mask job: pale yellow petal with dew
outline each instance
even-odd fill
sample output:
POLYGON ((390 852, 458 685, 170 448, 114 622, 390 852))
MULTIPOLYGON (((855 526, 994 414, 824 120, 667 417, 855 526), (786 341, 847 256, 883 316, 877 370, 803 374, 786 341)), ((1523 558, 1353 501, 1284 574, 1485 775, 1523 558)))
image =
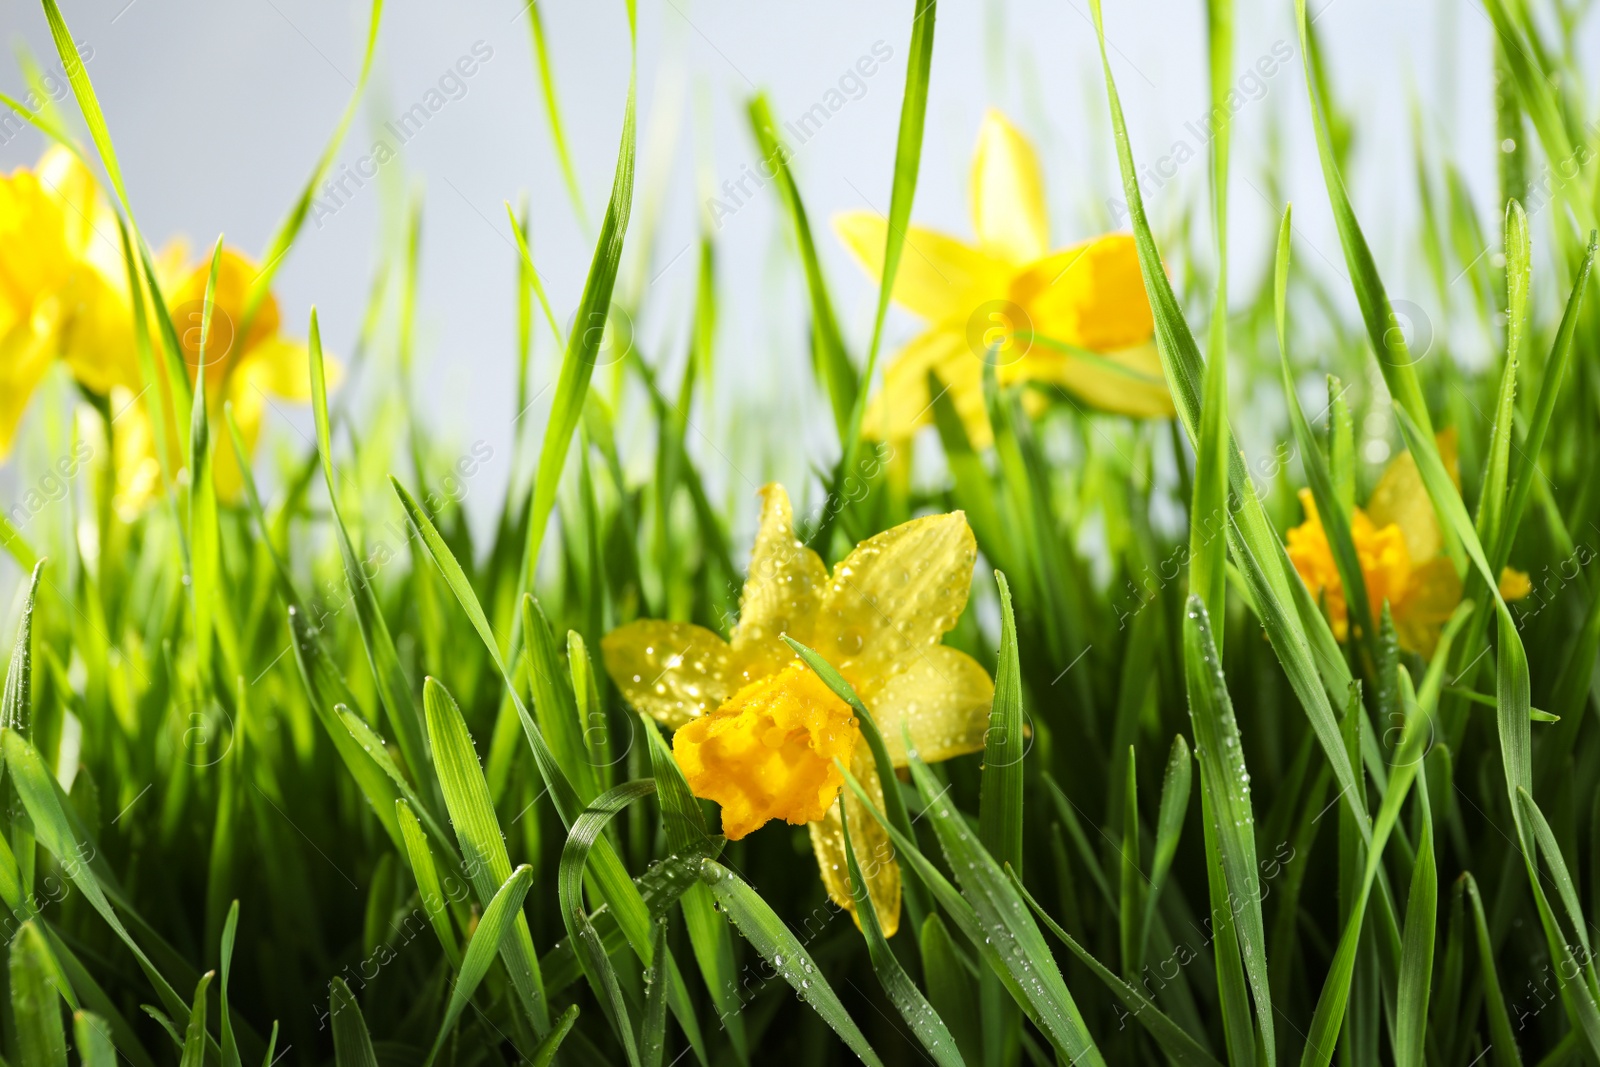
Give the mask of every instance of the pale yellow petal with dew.
POLYGON ((933 395, 928 390, 928 376, 931 371, 939 380, 942 393, 953 403, 973 448, 984 449, 993 441, 982 389, 982 362, 972 351, 963 332, 958 329, 937 327, 918 336, 897 353, 885 370, 882 387, 870 402, 863 423, 863 433, 870 439, 902 441, 934 421, 933 395))
POLYGON ((976 557, 976 540, 962 512, 916 518, 863 541, 834 568, 818 620, 814 648, 851 681, 871 708, 878 686, 898 671, 923 661, 923 656, 956 624, 966 605, 976 557))
MULTIPOLYGON (((892 937, 897 930, 900 912, 901 883, 900 872, 890 837, 847 784, 823 818, 809 824, 809 834, 823 883, 832 902, 849 911, 860 926, 850 881, 840 811, 849 822, 852 847, 885 937, 892 937)), ((860 740, 855 746, 850 763, 851 773, 862 785, 880 811, 884 808, 883 789, 868 745, 860 740)))
POLYGON ((672 730, 713 711, 745 683, 742 673, 736 668, 734 652, 716 633, 691 623, 639 619, 610 632, 602 639, 601 648, 607 671, 629 704, 672 730))
POLYGON ((991 107, 984 116, 974 154, 970 183, 974 227, 981 249, 997 258, 1018 265, 1043 257, 1049 246, 1049 227, 1041 170, 1031 142, 1002 114, 991 107))
POLYGON ((908 733, 919 758, 928 764, 983 750, 994 690, 992 679, 978 662, 962 651, 941 644, 923 650, 877 688, 870 708, 895 767, 909 764, 903 733, 908 733))
MULTIPOLYGON (((1378 527, 1392 523, 1400 528, 1412 561, 1429 560, 1442 550, 1443 540, 1432 503, 1410 451, 1403 451, 1390 461, 1369 499, 1365 510, 1378 527)), ((1436 443, 1447 472, 1458 489, 1460 485, 1457 435, 1453 427, 1436 434, 1436 443)))
POLYGON ((1153 338, 1154 324, 1132 235, 1116 234, 1090 239, 1030 264, 1014 278, 1010 298, 1028 311, 1035 332, 1063 342, 1101 352, 1141 345, 1153 338))
POLYGON ((1001 381, 1023 380, 1058 386, 1097 410, 1139 418, 1163 418, 1175 415, 1175 409, 1154 342, 1098 354, 1085 349, 1067 353, 1037 338, 1024 357, 1001 371, 1001 381))
MULTIPOLYGON (((1005 299, 1013 269, 1010 265, 958 239, 927 228, 908 225, 903 251, 896 273, 893 300, 917 315, 933 323, 964 321, 984 302, 1005 299)), ((856 211, 837 214, 832 221, 836 233, 874 281, 881 279, 887 221, 874 212, 856 211)))
POLYGON ((780 639, 784 633, 807 645, 828 578, 827 570, 819 556, 795 537, 792 506, 786 490, 775 482, 761 489, 763 501, 761 517, 740 602, 740 617, 730 636, 730 645, 741 654, 741 661, 752 674, 777 672, 794 659, 794 652, 780 639))

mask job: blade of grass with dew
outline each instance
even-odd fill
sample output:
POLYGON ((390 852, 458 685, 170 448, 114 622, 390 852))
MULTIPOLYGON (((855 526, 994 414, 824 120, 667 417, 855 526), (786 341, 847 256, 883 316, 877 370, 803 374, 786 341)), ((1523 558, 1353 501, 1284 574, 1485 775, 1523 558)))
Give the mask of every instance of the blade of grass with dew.
POLYGON ((1424 1064, 1429 999, 1433 976, 1437 919, 1438 885, 1434 851, 1433 818, 1426 786, 1426 772, 1424 767, 1418 770, 1420 788, 1416 791, 1422 825, 1418 850, 1411 872, 1411 881, 1405 914, 1394 1025, 1394 1057, 1398 1067, 1420 1067, 1424 1064))
POLYGON ((954 943, 945 925, 937 914, 930 914, 921 930, 919 946, 921 954, 923 978, 928 1000, 950 1029, 963 1060, 969 1064, 981 1063, 982 1048, 978 1022, 971 1013, 971 1005, 977 1002, 978 992, 973 968, 954 943))
POLYGON ((872 968, 889 998, 932 1060, 942 1067, 962 1067, 963 1061, 955 1041, 946 1024, 906 973, 884 936, 851 840, 848 824, 841 809, 841 822, 847 866, 861 932, 867 944, 872 968))
MULTIPOLYGON (((430 677, 424 683, 424 710, 436 768, 451 822, 457 834, 466 873, 485 908, 512 875, 509 856, 470 734, 455 702, 446 689, 430 677)), ((500 942, 500 952, 522 1008, 540 1035, 549 1027, 547 1001, 527 919, 520 911, 516 912, 514 934, 500 942)))
MULTIPOLYGON (((481 605, 462 568, 427 515, 393 475, 390 480, 412 526, 483 643, 503 681, 533 755, 534 761, 562 823, 569 828, 583 809, 573 787, 523 701, 515 678, 508 668, 481 605)), ((609 841, 603 837, 596 843, 594 874, 603 896, 628 938, 628 942, 642 958, 648 951, 650 934, 646 909, 609 841)))
POLYGON ((465 953, 456 967, 456 976, 444 1018, 425 1063, 432 1064, 497 955, 504 954, 518 920, 524 920, 521 906, 533 881, 534 868, 525 864, 517 867, 491 897, 475 927, 465 953))
POLYGON ((623 784, 597 797, 574 823, 564 845, 558 869, 558 890, 562 920, 586 977, 630 1063, 635 1067, 641 1067, 634 1027, 614 968, 584 905, 583 892, 584 873, 590 850, 613 816, 636 801, 654 795, 656 788, 654 779, 640 779, 623 784))
POLYGON ((842 443, 848 440, 851 419, 858 389, 864 388, 846 351, 804 206, 788 162, 794 152, 782 141, 768 98, 758 93, 747 102, 747 116, 763 161, 763 169, 772 172, 786 213, 793 228, 805 273, 810 304, 813 369, 823 385, 831 406, 837 432, 842 443))
MULTIPOLYGON (((704 859, 718 859, 727 841, 719 835, 701 838, 650 867, 633 884, 644 902, 649 922, 654 923, 667 913, 699 880, 700 865, 704 859)), ((577 954, 577 950, 570 938, 563 938, 541 958, 540 966, 545 979, 547 995, 553 997, 584 976, 577 954)), ((614 955, 629 944, 614 916, 605 904, 588 913, 607 955, 614 955)), ((669 990, 669 1008, 680 997, 677 991, 669 990)), ((668 969, 668 980, 676 983, 675 971, 668 969)))
POLYGON ((1517 450, 1517 459, 1498 540, 1492 543, 1494 551, 1491 561, 1497 568, 1505 565, 1534 483, 1543 476, 1537 465, 1567 377, 1597 248, 1600 237, 1591 232, 1587 249, 1581 261, 1541 378, 1539 393, 1522 443, 1517 450))
MULTIPOLYGON (((738 988, 731 929, 725 917, 718 911, 709 888, 697 880, 684 889, 680 902, 691 947, 716 1010, 719 1023, 725 1028, 739 1064, 748 1064, 748 1045, 742 1012, 743 1005, 738 988)), ((638 729, 644 731, 660 805, 663 828, 668 849, 677 854, 708 838, 702 812, 670 750, 661 737, 655 721, 640 714, 638 729)))
POLYGON ((794 990, 798 997, 829 1025, 851 1051, 868 1067, 881 1067, 881 1061, 848 1013, 806 949, 760 895, 735 874, 715 861, 706 860, 701 876, 730 920, 748 942, 794 990))
POLYGON ((1506 319, 1506 344, 1485 471, 1483 476, 1475 525, 1480 542, 1491 547, 1501 544, 1515 412, 1515 399, 1522 338, 1528 326, 1531 246, 1526 215, 1521 205, 1514 199, 1507 203, 1504 231, 1504 247, 1507 292, 1506 319))
MULTIPOLYGON (((1228 181, 1233 111, 1228 101, 1232 88, 1234 0, 1209 0, 1205 3, 1211 112, 1214 127, 1209 142, 1211 216, 1216 259, 1214 295, 1208 331, 1208 346, 1202 388, 1200 435, 1196 450, 1194 498, 1190 525, 1190 589, 1201 597, 1212 617, 1225 619, 1227 542, 1215 535, 1223 527, 1227 503, 1228 319, 1228 181), (1195 524, 1193 516, 1216 516, 1215 522, 1195 524)), ((1222 650, 1222 633, 1220 627, 1215 636, 1219 657, 1222 650)))
POLYGON ((239 901, 235 898, 230 907, 220 940, 220 984, 219 988, 221 1060, 223 1067, 243 1067, 233 1025, 229 993, 232 959, 236 939, 239 914, 239 901))
MULTIPOLYGON (((939 786, 920 760, 911 760, 911 774, 950 865, 969 902, 968 913, 981 931, 985 957, 997 974, 1004 975, 1014 999, 1029 1012, 1060 1053, 1075 1063, 1103 1064, 1103 1060, 1039 930, 1001 867, 959 815, 953 811, 939 786)), ((892 832, 899 855, 905 855, 911 842, 892 832)), ((949 898, 930 881, 941 904, 950 910, 949 898)), ((858 783, 846 778, 861 796, 858 783)), ((949 888, 941 875, 938 882, 949 888)))
POLYGON ((524 650, 529 659, 529 673, 535 713, 542 731, 573 785, 580 803, 586 805, 601 793, 594 766, 584 741, 584 723, 579 716, 577 702, 568 671, 562 662, 550 624, 539 602, 527 593, 522 599, 524 650))
POLYGON ((330 984, 329 999, 336 1067, 378 1067, 378 1061, 363 1015, 354 995, 342 977, 335 977, 330 984))
MULTIPOLYGON (((540 550, 573 435, 584 408, 584 403, 605 332, 632 204, 635 150, 636 72, 632 66, 616 167, 610 198, 559 373, 552 408, 540 451, 535 479, 521 585, 523 591, 532 591, 540 550)), ((634 2, 629 0, 630 42, 636 50, 634 2)))
POLYGON ((1161 1011, 1158 1006, 1135 985, 1123 980, 1098 960, 1064 930, 1011 872, 1017 891, 1047 928, 1070 949, 1128 1010, 1125 1014, 1132 1014, 1172 1063, 1181 1067, 1220 1067, 1219 1062, 1197 1040, 1161 1011))
POLYGON ((1188 745, 1181 733, 1175 735, 1163 778, 1151 868, 1138 935, 1136 958, 1142 960, 1156 914, 1160 895, 1175 858, 1187 811, 1192 781, 1192 756, 1188 745))
POLYGON ((22 926, 10 944, 9 960, 11 1032, 22 1063, 44 1067, 65 1066, 67 1062, 66 1036, 62 1016, 63 1006, 53 974, 55 970, 48 958, 48 947, 34 920, 22 926))
POLYGON ((1366 583, 1351 531, 1351 513, 1340 488, 1321 452, 1310 424, 1304 415, 1294 383, 1289 358, 1287 302, 1292 228, 1291 208, 1286 207, 1279 230, 1274 281, 1274 302, 1281 380, 1296 445, 1335 564, 1348 605, 1347 617, 1353 621, 1355 639, 1365 647, 1370 647, 1374 616, 1368 599, 1366 583))
POLYGON ((349 99, 325 147, 289 213, 279 225, 262 256, 263 265, 252 281, 246 298, 242 320, 237 336, 246 337, 271 289, 272 281, 299 234, 316 199, 316 195, 330 171, 356 113, 371 71, 383 8, 383 0, 371 0, 365 44, 360 70, 349 99))
MULTIPOLYGON (((1292 584, 1285 569, 1288 559, 1259 502, 1239 453, 1229 442, 1229 483, 1242 502, 1230 518, 1230 544, 1249 585, 1268 637, 1334 771, 1346 803, 1352 806, 1364 833, 1371 833, 1364 795, 1356 789, 1353 769, 1342 745, 1328 692, 1345 690, 1350 676, 1331 632, 1300 583, 1292 584)), ((1153 311, 1158 348, 1177 411, 1192 442, 1197 440, 1201 418, 1200 387, 1203 366, 1196 344, 1163 267, 1146 216, 1120 100, 1106 50, 1100 1, 1091 1, 1123 185, 1147 293, 1153 311)))
POLYGON ((14 728, 0 728, 0 747, 39 841, 61 864, 64 872, 130 951, 172 1015, 186 1022, 189 1012, 187 1005, 133 937, 115 911, 90 863, 81 858, 93 854, 93 846, 79 838, 71 826, 57 793, 55 784, 38 752, 14 728))
POLYGON ((433 856, 421 825, 408 803, 402 798, 396 800, 396 817, 404 841, 406 856, 416 882, 421 905, 435 931, 445 955, 451 966, 459 971, 461 964, 461 950, 445 902, 433 856))
POLYGON ((380 604, 339 508, 339 491, 333 475, 333 442, 328 420, 328 381, 322 358, 322 332, 317 323, 317 310, 312 308, 309 344, 311 368, 311 411, 316 423, 318 453, 322 456, 322 480, 328 491, 328 508, 333 516, 334 531, 361 634, 361 641, 385 712, 407 769, 416 783, 428 783, 428 746, 423 736, 421 716, 380 604))
MULTIPOLYGON (((1213 892, 1213 911, 1225 910, 1236 933, 1267 1065, 1276 1063, 1276 1043, 1259 880, 1249 774, 1245 764, 1239 730, 1213 638, 1209 614, 1201 598, 1191 594, 1185 614, 1183 640, 1186 685, 1203 795, 1207 800, 1212 835, 1207 838, 1208 867, 1220 870, 1225 893, 1220 901, 1213 892)), ((1219 979, 1225 973, 1219 960, 1219 979)))
POLYGON ((661 1067, 665 1047, 666 1029, 666 993, 668 982, 665 965, 670 959, 667 949, 669 920, 664 917, 656 921, 651 964, 644 976, 646 995, 638 1042, 641 1067, 661 1067))
POLYGON ((197 984, 185 1031, 180 1067, 203 1067, 206 1055, 207 1034, 206 1025, 208 989, 215 973, 207 971, 197 984))

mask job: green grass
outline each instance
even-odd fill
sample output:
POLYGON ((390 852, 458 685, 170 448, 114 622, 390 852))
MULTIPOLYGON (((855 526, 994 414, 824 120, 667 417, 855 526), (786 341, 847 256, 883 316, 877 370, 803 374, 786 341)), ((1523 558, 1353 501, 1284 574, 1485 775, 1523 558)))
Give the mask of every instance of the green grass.
MULTIPOLYGON (((632 75, 613 182, 590 264, 538 264, 586 280, 571 337, 562 339, 517 213, 521 402, 531 337, 548 323, 561 351, 552 415, 542 429, 519 422, 516 471, 490 525, 476 530, 441 486, 457 457, 395 395, 329 401, 315 313, 308 310, 316 446, 285 459, 269 498, 248 477, 240 501, 220 500, 210 477, 217 448, 245 449, 230 411, 220 422, 188 378, 87 70, 66 61, 90 153, 109 176, 130 279, 150 292, 161 328, 140 363, 193 414, 174 424, 187 473, 170 496, 130 520, 111 507, 109 477, 78 478, 72 502, 0 531, 18 585, 0 723, 0 898, 8 909, 0 1052, 10 1064, 610 1064, 754 1063, 1504 1065, 1600 1062, 1600 986, 1590 925, 1600 913, 1600 728, 1589 725, 1599 641, 1600 321, 1589 286, 1600 175, 1574 21, 1491 0, 1496 139, 1511 138, 1495 203, 1473 204, 1451 158, 1417 134, 1409 180, 1423 193, 1416 237, 1441 307, 1493 342, 1490 365, 1469 370, 1443 329, 1428 353, 1408 352, 1376 258, 1342 180, 1360 117, 1344 114, 1298 3, 1310 95, 1291 120, 1313 132, 1351 291, 1300 268, 1287 203, 1269 280, 1252 293, 1228 288, 1226 241, 1156 241, 1109 62, 1103 65, 1114 142, 1176 419, 1138 422, 1058 404, 1029 415, 1021 387, 985 382, 995 445, 975 451, 947 398, 934 401, 940 459, 924 471, 860 438, 867 386, 887 357, 882 294, 866 337, 849 338, 765 97, 747 102, 753 143, 778 164, 775 188, 805 281, 815 388, 840 439, 794 492, 807 541, 832 564, 858 540, 923 513, 965 509, 982 552, 970 608, 947 639, 990 669, 997 691, 984 752, 895 774, 871 712, 818 649, 793 649, 855 709, 888 793, 880 811, 860 781, 846 782, 893 845, 904 877, 901 928, 890 938, 869 907, 859 927, 824 895, 803 829, 776 824, 736 843, 716 835, 716 809, 692 797, 660 728, 625 705, 593 651, 612 628, 637 618, 688 619, 726 634, 743 576, 738 520, 707 492, 717 455, 687 430, 712 393, 718 301, 753 302, 740 280, 717 277, 714 234, 703 233, 687 356, 644 350, 632 334, 612 374, 595 375, 604 337, 636 312, 615 280, 630 233, 635 149, 632 75), (1360 573, 1352 515, 1382 471, 1366 458, 1374 424, 1412 455, 1466 594, 1428 660, 1400 648, 1389 611, 1353 596, 1359 624, 1341 644, 1282 548, 1310 487, 1341 575, 1360 573), (1533 595, 1507 604, 1496 580, 1507 563, 1531 575, 1533 595), (1459 489, 1434 439, 1447 426, 1459 434, 1459 489), (1305 384, 1326 379, 1329 403, 1313 414, 1305 384), (1241 453, 1266 432, 1282 449, 1241 453)), ((902 261, 921 157, 937 9, 919 0, 903 25, 909 60, 892 173, 887 271, 902 261)), ((416 263, 379 275, 353 359, 376 375, 409 380, 416 263)), ((265 292, 356 112, 384 12, 373 2, 357 92, 270 246, 265 292)), ((583 214, 557 101, 561 50, 530 12, 551 159, 583 214)), ((1231 0, 1206 3, 1210 98, 1223 103, 1234 80, 1231 0)), ((28 485, 31 456, 75 454, 79 422, 32 418, 16 474, 28 485)), ((1227 220, 1227 124, 1210 145, 1211 219, 1227 220)), ((80 121, 50 110, 28 117, 47 136, 72 139, 80 121)), ((42 0, 55 43, 70 56, 73 40, 55 0, 42 0)), ((846 873, 865 892, 855 824, 846 873)), ((416 204, 391 227, 415 248, 416 204)))

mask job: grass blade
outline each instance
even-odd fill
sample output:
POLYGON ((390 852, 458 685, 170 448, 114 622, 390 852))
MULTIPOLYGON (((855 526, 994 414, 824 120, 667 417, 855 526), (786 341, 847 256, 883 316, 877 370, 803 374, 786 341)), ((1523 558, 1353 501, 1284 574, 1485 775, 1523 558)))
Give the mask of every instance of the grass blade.
POLYGON ((513 930, 526 922, 521 909, 523 901, 532 883, 533 869, 525 864, 516 868, 490 899, 475 928, 459 967, 442 1024, 425 1063, 433 1063, 477 988, 487 973, 497 954, 506 955, 509 967, 508 943, 513 937, 513 930))

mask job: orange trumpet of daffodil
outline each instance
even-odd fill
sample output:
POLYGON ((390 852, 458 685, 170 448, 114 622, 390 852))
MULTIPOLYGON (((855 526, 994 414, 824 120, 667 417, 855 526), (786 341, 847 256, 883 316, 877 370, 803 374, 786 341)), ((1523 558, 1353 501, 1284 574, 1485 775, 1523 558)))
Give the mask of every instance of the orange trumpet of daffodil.
MULTIPOLYGON (((928 329, 906 345, 886 368, 882 390, 870 404, 863 427, 869 437, 894 440, 906 438, 933 419, 927 376, 931 371, 945 387, 974 447, 992 442, 982 388, 984 362, 993 362, 1000 384, 1028 381, 1054 386, 1094 409, 1138 417, 1166 417, 1175 413, 1153 338, 1153 323, 1132 235, 1112 233, 1051 252, 1043 179, 1032 144, 1002 115, 991 108, 981 126, 969 180, 975 244, 916 225, 909 226, 894 285, 893 300, 928 322, 928 329)), ((873 212, 849 212, 834 218, 835 231, 872 276, 881 278, 887 221, 873 212)))
MULTIPOLYGON (((1462 599, 1462 582, 1451 559, 1443 553, 1443 538, 1429 498, 1411 453, 1405 451, 1390 462, 1364 508, 1355 507, 1351 517, 1351 533, 1363 576, 1369 605, 1376 616, 1387 602, 1400 647, 1430 658, 1444 625, 1462 599)), ((1309 488, 1299 493, 1307 521, 1287 532, 1287 553, 1313 597, 1322 604, 1338 641, 1348 640, 1348 604, 1327 537, 1309 488)), ((1502 597, 1509 601, 1526 596, 1531 589, 1527 574, 1505 567, 1498 581, 1502 597)), ((1438 436, 1439 449, 1453 480, 1459 481, 1455 431, 1447 429, 1438 436)))
POLYGON ((813 648, 841 672, 874 715, 895 766, 909 763, 903 729, 919 759, 931 762, 982 750, 993 690, 991 677, 971 656, 939 643, 965 609, 976 555, 975 538, 961 512, 914 519, 860 543, 829 575, 820 558, 795 538, 790 500, 781 485, 763 489, 763 509, 737 622, 728 640, 690 623, 647 620, 630 623, 605 636, 601 647, 608 672, 632 706, 674 730, 673 752, 694 794, 721 804, 723 833, 738 840, 773 819, 807 825, 823 881, 834 902, 854 912, 846 866, 840 809, 843 802, 872 901, 888 935, 898 928, 900 874, 887 836, 844 784, 833 759, 845 764, 881 806, 882 784, 849 706, 797 660, 782 634, 813 648))

